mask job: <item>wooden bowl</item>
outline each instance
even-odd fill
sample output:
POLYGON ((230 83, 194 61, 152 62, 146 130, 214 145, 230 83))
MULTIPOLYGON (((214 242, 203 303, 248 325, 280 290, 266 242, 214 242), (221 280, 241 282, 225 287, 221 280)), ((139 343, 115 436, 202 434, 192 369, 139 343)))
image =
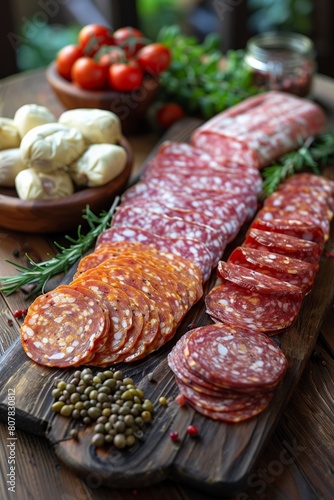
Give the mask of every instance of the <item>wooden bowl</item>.
POLYGON ((82 189, 69 196, 52 200, 21 200, 17 195, 15 189, 0 187, 0 227, 20 232, 31 233, 53 233, 69 231, 77 228, 80 224, 84 225, 85 221, 81 218, 86 205, 89 205, 91 210, 98 216, 102 211, 109 209, 116 195, 120 194, 124 189, 130 176, 133 163, 133 155, 130 145, 126 139, 122 138, 120 143, 126 150, 128 159, 124 170, 114 179, 103 186, 92 188, 88 188, 82 189))
POLYGON ((55 62, 52 62, 46 70, 46 77, 49 84, 59 99, 65 107, 69 109, 84 108, 97 108, 111 111, 118 115, 122 124, 122 130, 124 134, 129 134, 138 130, 148 108, 155 99, 159 88, 159 82, 151 77, 146 77, 142 86, 130 92, 121 92, 109 90, 93 90, 91 91, 83 89, 64 79, 57 71, 55 62))

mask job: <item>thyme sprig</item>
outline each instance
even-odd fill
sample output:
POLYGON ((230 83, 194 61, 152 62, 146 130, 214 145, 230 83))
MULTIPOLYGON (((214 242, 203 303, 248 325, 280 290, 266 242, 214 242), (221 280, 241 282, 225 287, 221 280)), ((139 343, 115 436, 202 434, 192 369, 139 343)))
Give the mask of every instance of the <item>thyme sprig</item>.
POLYGON ((328 165, 334 161, 334 133, 330 132, 326 132, 315 137, 310 137, 305 140, 297 150, 286 154, 280 157, 276 163, 265 168, 262 173, 263 179, 263 198, 272 194, 285 179, 308 167, 314 174, 319 174, 322 166, 328 165))
POLYGON ((33 294, 44 293, 46 285, 51 278, 61 273, 66 273, 70 267, 80 259, 84 254, 94 243, 98 235, 104 231, 109 226, 111 218, 120 199, 116 198, 110 209, 101 213, 100 216, 95 215, 87 205, 82 218, 86 220, 90 229, 87 234, 83 235, 81 224, 77 230, 77 238, 73 238, 67 235, 64 237, 72 244, 67 248, 55 242, 55 246, 59 249, 59 253, 49 260, 39 263, 34 262, 27 254, 26 257, 30 265, 29 266, 23 266, 11 261, 7 260, 10 264, 14 265, 19 274, 12 276, 0 277, 0 291, 6 295, 10 295, 24 286, 30 285, 34 286, 33 290, 28 296, 33 294))

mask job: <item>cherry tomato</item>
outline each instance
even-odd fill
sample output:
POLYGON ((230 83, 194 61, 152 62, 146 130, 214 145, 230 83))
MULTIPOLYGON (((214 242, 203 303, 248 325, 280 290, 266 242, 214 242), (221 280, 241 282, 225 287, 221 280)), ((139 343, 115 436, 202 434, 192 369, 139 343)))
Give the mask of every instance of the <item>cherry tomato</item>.
POLYGON ((158 74, 165 70, 169 67, 171 60, 171 53, 169 49, 164 45, 160 43, 152 43, 144 47, 138 52, 136 57, 139 64, 143 69, 145 71, 152 74, 158 74))
POLYGON ((164 129, 168 128, 177 121, 185 116, 184 110, 176 103, 166 103, 161 105, 157 112, 156 117, 156 121, 159 126, 164 129))
POLYGON ((71 81, 71 70, 74 63, 78 58, 83 56, 82 50, 79 46, 75 45, 67 45, 60 50, 57 55, 56 60, 56 66, 58 73, 66 79, 71 81))
POLYGON ((140 67, 136 64, 130 63, 115 63, 109 67, 109 81, 110 87, 115 90, 122 91, 130 91, 142 85, 143 81, 143 72, 140 67))
POLYGON ((103 46, 98 52, 95 57, 95 58, 98 62, 100 65, 109 67, 110 65, 115 63, 126 62, 127 60, 125 54, 125 52, 119 47, 111 47, 103 46))
POLYGON ((130 27, 123 27, 115 31, 113 35, 115 45, 121 47, 125 52, 128 59, 134 56, 141 48, 145 46, 146 40, 142 32, 136 28, 130 27))
POLYGON ((108 68, 100 66, 95 60, 89 57, 82 57, 77 59, 73 65, 71 74, 73 82, 85 89, 92 90, 104 89, 107 85, 108 68))
POLYGON ((82 28, 79 32, 78 36, 78 40, 79 44, 83 51, 85 55, 93 56, 100 48, 103 45, 111 45, 114 43, 113 36, 111 29, 105 26, 97 24, 89 24, 82 28))

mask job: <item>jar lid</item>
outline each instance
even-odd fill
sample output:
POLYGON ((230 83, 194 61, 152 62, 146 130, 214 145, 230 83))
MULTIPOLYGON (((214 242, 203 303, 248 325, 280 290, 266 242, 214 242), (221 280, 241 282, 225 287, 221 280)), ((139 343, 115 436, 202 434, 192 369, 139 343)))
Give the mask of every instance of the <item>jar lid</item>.
POLYGON ((280 68, 292 68, 296 65, 300 64, 304 59, 314 59, 315 53, 313 43, 309 38, 301 34, 284 32, 267 32, 255 36, 249 39, 247 43, 245 60, 252 68, 260 70, 264 70, 268 67, 268 63, 279 72, 280 68))

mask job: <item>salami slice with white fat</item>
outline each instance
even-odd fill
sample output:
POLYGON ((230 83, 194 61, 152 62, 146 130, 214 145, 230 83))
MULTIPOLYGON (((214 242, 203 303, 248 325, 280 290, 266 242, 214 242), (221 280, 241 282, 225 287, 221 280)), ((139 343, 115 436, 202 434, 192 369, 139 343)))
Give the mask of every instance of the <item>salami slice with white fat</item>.
POLYGON ((322 249, 320 245, 312 241, 305 240, 284 234, 278 233, 274 233, 257 229, 250 228, 249 232, 247 234, 244 242, 244 246, 266 250, 301 260, 304 260, 313 264, 318 265, 321 252, 322 249))
POLYGON ((145 211, 139 207, 124 206, 119 208, 116 213, 113 220, 113 226, 137 226, 161 236, 165 236, 173 238, 188 238, 197 240, 204 244, 209 251, 213 261, 214 266, 216 265, 224 251, 226 244, 226 238, 218 231, 208 226, 162 215, 149 211, 145 211))
POLYGON ((244 246, 239 246, 233 251, 229 257, 228 262, 251 269, 258 272, 275 278, 279 280, 284 281, 301 288, 305 295, 311 290, 317 270, 317 266, 308 262, 264 250, 251 248, 244 246))
POLYGON ((274 233, 278 233, 308 241, 311 241, 318 244, 321 249, 324 244, 324 234, 321 228, 316 224, 311 222, 292 219, 280 219, 276 218, 268 220, 256 217, 251 225, 251 229, 254 229, 274 233))
POLYGON ((301 288, 241 266, 221 261, 218 265, 218 271, 223 282, 211 290, 205 299, 206 311, 213 320, 272 335, 283 331, 290 327, 298 315, 304 295, 301 288))
POLYGON ((33 361, 47 366, 63 368, 88 363, 94 356, 95 352, 105 344, 109 331, 110 324, 109 319, 109 312, 106 306, 96 298, 96 300, 86 296, 73 288, 64 285, 36 298, 30 307, 20 330, 22 345, 26 353, 33 361))
POLYGON ((247 394, 255 394, 269 392, 276 388, 283 378, 287 369, 287 361, 284 355, 275 342, 264 334, 252 332, 248 330, 225 324, 212 324, 191 330, 187 335, 186 340, 185 358, 190 370, 214 386, 247 394))
POLYGON ((97 242, 97 247, 106 243, 114 243, 123 241, 136 242, 155 248, 156 250, 174 254, 180 256, 184 259, 195 264, 199 268, 202 273, 204 283, 209 278, 213 266, 211 256, 205 245, 201 243, 197 240, 184 238, 171 238, 159 236, 151 232, 135 226, 116 226, 108 229, 99 236, 97 242))

